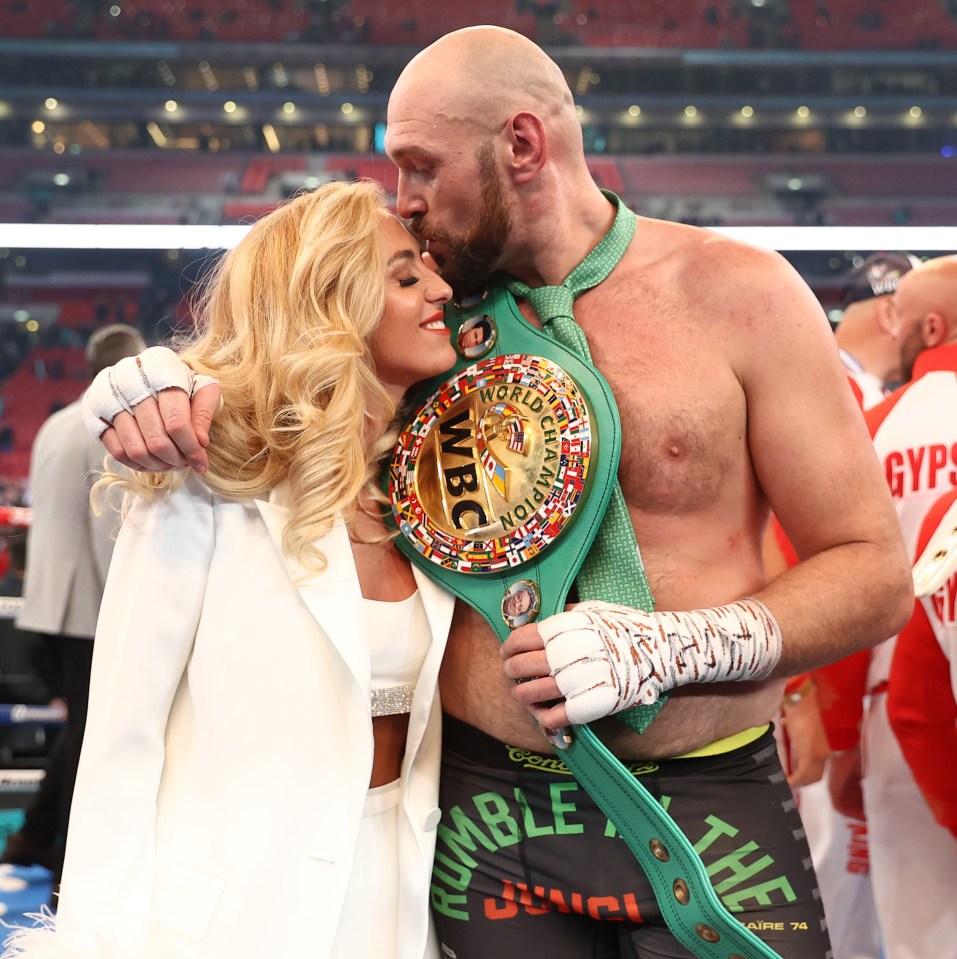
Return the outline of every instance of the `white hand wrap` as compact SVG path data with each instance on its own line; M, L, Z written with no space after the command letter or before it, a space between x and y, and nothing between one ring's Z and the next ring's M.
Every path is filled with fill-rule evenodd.
M82 404L84 423L91 434L98 439L121 411L133 413L134 407L148 397L156 398L158 393L169 388L180 388L191 398L199 389L216 382L213 378L195 373L169 348L156 346L149 348L137 356L125 358L98 373L85 394Z
M746 598L725 606L691 611L649 613L596 601L582 602L569 611L546 618L538 626L551 672L565 698L570 723L580 724L642 704L653 704L666 691L685 684L764 679L772 672L782 653L781 631L769 610L758 599Z

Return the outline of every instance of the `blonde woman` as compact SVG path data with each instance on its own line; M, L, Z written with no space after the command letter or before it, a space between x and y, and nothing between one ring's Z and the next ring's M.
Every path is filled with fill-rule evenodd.
M387 538L373 481L387 428L407 387L452 365L455 356L441 314L451 291L370 183L336 183L294 199L259 221L216 268L200 306L202 333L183 355L194 369L218 379L226 402L215 422L208 473L177 478L163 474L120 481L134 499L120 530L97 631L90 705L57 915L44 928L17 933L4 956L231 959L376 957L415 959L431 954L428 887L438 815L439 725L436 678L452 611L452 598L409 566Z

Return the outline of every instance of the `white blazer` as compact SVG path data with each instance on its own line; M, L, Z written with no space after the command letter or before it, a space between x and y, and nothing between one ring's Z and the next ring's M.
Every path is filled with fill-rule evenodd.
M329 563L325 574L309 575L282 555L281 537L287 516L281 488L266 500L234 502L218 497L192 476L182 488L152 502L137 501L118 537L97 630L89 715L76 789L56 924L58 943L100 957L96 941L116 941L123 959L178 956L208 959L323 959L330 954L347 886L373 761L369 641L359 583L346 527L340 523L318 542ZM429 880L439 814L440 712L436 682L453 609L452 596L415 571L433 638L416 687L403 766L400 824L400 958L421 959L435 948L429 940Z

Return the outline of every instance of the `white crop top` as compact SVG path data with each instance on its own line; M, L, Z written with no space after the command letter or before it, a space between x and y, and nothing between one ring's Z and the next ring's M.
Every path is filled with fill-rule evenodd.
M412 694L432 639L430 627L420 593L417 591L406 599L394 602L363 599L369 630L373 716L407 712L411 709Z

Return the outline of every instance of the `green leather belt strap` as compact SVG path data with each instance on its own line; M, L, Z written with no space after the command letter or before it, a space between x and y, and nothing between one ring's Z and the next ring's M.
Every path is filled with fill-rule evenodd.
M420 388L413 416L400 442L388 476L396 524L404 534L395 542L414 563L484 615L501 641L512 629L504 618L503 590L519 576L541 591L540 617L559 612L597 531L616 483L621 437L617 409L609 386L591 365L523 319L502 277L494 277L484 296L469 308L447 307L446 321L463 357L451 373ZM493 403L498 427L510 416L514 425L523 419L516 413L526 378L513 372L523 364L546 371L558 369L555 385L560 394L568 377L585 398L592 425L591 455L582 458L589 474L579 501L568 506L571 517L551 545L518 540L516 557L506 563L487 549L469 553L465 572L447 548L460 524L447 519L475 510L490 527L497 520L463 494L457 505L449 498L490 481L464 458L485 423L467 418L480 416L467 405L484 390L482 409ZM651 883L663 916L674 937L700 959L779 959L778 955L728 913L716 894L698 854L662 806L586 726L574 726L571 745L559 754L622 836ZM421 502L429 498L428 483L438 484L433 497L446 512L445 527L427 524ZM417 479L410 461L434 455ZM524 411L536 408L539 399L526 393ZM522 426L515 425L516 445L522 445ZM510 385L496 387L508 375ZM569 449L562 443L563 463ZM528 488L535 490L534 474Z
M629 846L652 886L664 920L673 936L698 959L780 959L780 955L731 915L715 892L701 858L666 810L605 746L588 726L575 726L573 744L559 755Z

